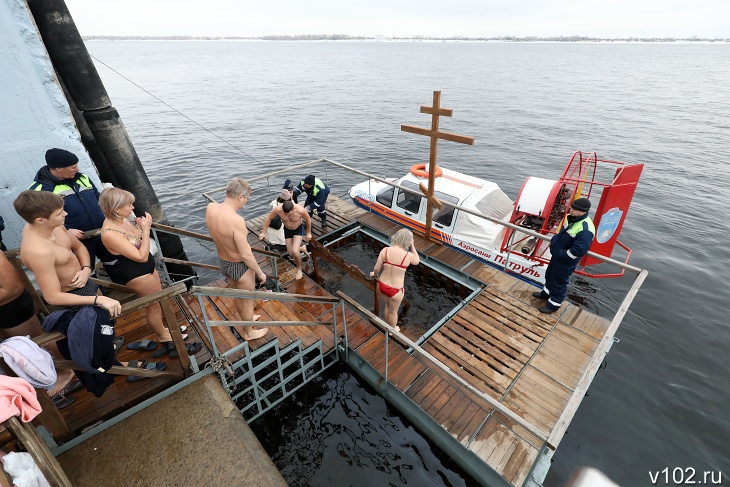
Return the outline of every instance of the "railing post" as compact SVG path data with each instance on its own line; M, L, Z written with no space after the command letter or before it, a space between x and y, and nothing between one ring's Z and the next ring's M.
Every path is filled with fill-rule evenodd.
M51 452L46 444L38 434L34 427L29 423L22 423L16 416L12 416L3 423L12 434L22 443L26 450L30 453L46 479L51 485L62 487L71 487L71 483L58 462Z
M320 283L319 279L318 266L315 253L314 252L310 252L310 257L312 261L314 276L315 281L318 285Z
M186 377L188 377L193 374L190 358L187 350L187 346L184 341L173 310L172 307L172 298L166 298L159 303L162 309L163 314L181 363L183 371Z
M339 351L337 345L337 329L336 308L337 304L336 303L332 303L333 323L333 346L334 346L337 359L339 362Z
M385 373L384 375L385 381L384 383L387 388L388 383L388 373L389 351L389 333L387 330L384 332L385 340Z
M215 357L220 359L220 353L217 347L212 329L210 325L203 301L204 296L198 294L198 300L203 320L208 332L210 341L213 351Z
M374 290L374 308L373 312L375 315L379 315L379 288L377 276L376 275Z
M152 227L152 235L157 247L158 254L155 258L155 262L160 261L165 275L161 276L161 280L167 284L173 283L171 277L170 279L170 274L166 262L162 258L163 256L159 240L156 229Z
M345 360L348 361L349 359L349 347L348 334L346 316L345 304L343 300L339 300L342 308L343 323L344 329L345 352Z

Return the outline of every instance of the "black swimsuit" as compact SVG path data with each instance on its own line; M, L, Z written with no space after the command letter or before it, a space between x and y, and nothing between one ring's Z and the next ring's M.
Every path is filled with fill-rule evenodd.
M1 306L0 307L0 328L5 329L13 328L23 323L31 318L35 314L33 301L29 291L25 289L22 294L13 300Z
M130 281L138 277L153 273L155 269L155 263L154 258L150 252L146 262L138 262L126 257L122 255L114 255L115 260L104 264L105 269L109 277L114 283L125 285ZM141 238L113 228L109 228L104 231L115 231L122 234L139 250L141 243Z

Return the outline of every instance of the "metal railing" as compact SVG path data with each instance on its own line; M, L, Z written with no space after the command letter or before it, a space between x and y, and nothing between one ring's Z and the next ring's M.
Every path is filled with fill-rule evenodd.
M502 414L522 427L553 450L556 448L548 443L549 433L544 431L523 418L492 397L486 394L460 376L445 364L381 319L340 291L335 293L349 305L364 315L385 336L384 343L385 362L384 375L385 383L390 384L388 377L389 361L389 342L391 338L405 346L405 348L413 350L413 353L436 369L445 374L449 381L457 383L461 387L465 388Z
M202 316L214 354L211 364L234 401L238 401L248 395L254 399L239 407L241 412L249 421L255 419L293 393L339 360L339 347L337 319L337 306L345 306L339 298L272 292L264 292L225 288L193 286L191 292L198 300ZM304 302L331 305L332 322L308 321L269 321L265 322L251 321L213 320L209 317L204 298L219 297L238 299L262 299L300 303ZM295 326L332 326L334 359L326 364L320 338L307 347L302 347L301 338L280 350L278 340L272 340L252 351L246 340L224 352L218 349L213 328L219 327L252 326L263 325L270 327ZM232 363L230 359L241 351L244 356ZM305 361L306 357L313 352L317 353L314 359ZM345 324L343 324L345 349L347 340ZM286 359L281 358L293 352L293 356ZM289 385L297 379L301 379L297 384ZM278 397L272 400L271 396L278 393ZM320 365L317 371L313 370L316 365ZM255 408L254 414L248 411ZM261 357L259 363L253 362Z
M394 183L385 179L326 158L322 158L301 164L291 166L267 175L249 179L250 183L266 180L270 190L270 178L278 175L290 173L295 170L323 163L326 171L328 165L334 166L364 177L368 178L368 182L374 181L388 185L402 191L422 197L422 192ZM544 241L550 241L550 237L518 225L503 221L499 219L485 215L478 211L469 209L442 200L441 204L448 208L452 208L459 212L463 212L501 226ZM642 269L614 259L589 251L586 255L597 259L605 263L639 274ZM225 187L220 187L201 193L208 201L215 201L211 196L225 191ZM508 262L501 266L506 272ZM372 190L368 190L371 195Z

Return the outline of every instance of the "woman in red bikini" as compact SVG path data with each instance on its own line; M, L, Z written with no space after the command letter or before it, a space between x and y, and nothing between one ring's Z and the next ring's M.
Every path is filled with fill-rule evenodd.
M398 310L404 296L404 283L405 273L409 265L418 265L420 260L414 244L412 231L405 229L401 229L391 237L391 246L383 249L380 253L374 269L370 274L378 280L379 291L385 296L385 322L397 329Z

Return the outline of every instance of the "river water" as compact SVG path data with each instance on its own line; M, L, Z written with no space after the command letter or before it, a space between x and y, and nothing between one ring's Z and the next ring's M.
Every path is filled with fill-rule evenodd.
M651 272L620 328L605 369L598 373L557 452L545 486L563 486L570 473L583 464L599 468L622 486L651 485L649 474L668 468L695 468L698 480L705 470L730 476L729 416L730 328L724 307L729 305L730 249L725 242L730 231L728 107L730 100L730 45L649 44L261 42L165 41L96 41L86 43L171 221L194 230L204 229L202 191L222 186L231 176L255 177L285 166L325 157L380 175L399 177L411 164L427 161L428 139L399 131L402 123L428 126L430 118L419 113L419 105L430 105L434 88L442 91L442 106L455 109L453 118L441 118L441 129L476 137L474 147L446 142L439 143L439 164L495 181L513 199L528 175L557 179L573 150L597 151L600 157L646 165L620 240L633 249L631 263ZM583 281L573 296L602 314L614 309L633 281L629 278ZM360 178L334 170L328 174L333 193L341 195ZM265 188L257 188L244 215L259 215L269 200ZM188 255L210 261L210 249L191 244ZM151 93L206 128L209 133L153 97ZM101 61L144 88L149 94L106 67Z

